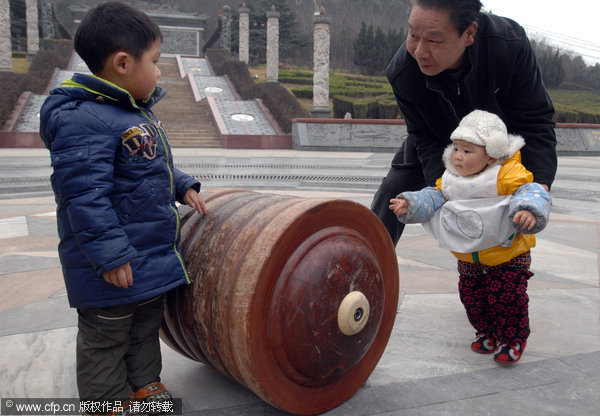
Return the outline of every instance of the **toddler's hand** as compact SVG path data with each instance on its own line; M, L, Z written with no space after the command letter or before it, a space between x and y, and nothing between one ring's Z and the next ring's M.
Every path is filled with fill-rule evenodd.
M189 188L184 196L184 202L189 206L196 209L199 214L207 214L206 206L204 202L198 193L193 188Z
M389 209L393 211L396 215L404 215L408 213L408 201L404 199L398 199L394 198L390 200L390 202Z
M129 262L107 272L103 273L103 277L105 281L118 287L126 288L133 285L132 270Z
M529 230L533 229L537 222L536 218L530 211L526 210L521 210L516 213L513 219L513 224L520 226L524 230Z

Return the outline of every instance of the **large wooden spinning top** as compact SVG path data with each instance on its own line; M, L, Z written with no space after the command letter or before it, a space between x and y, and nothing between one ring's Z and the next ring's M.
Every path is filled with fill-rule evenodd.
M168 294L161 337L171 347L189 358L209 364L248 388L273 406L295 414L318 414L334 408L352 396L373 371L387 344L396 314L399 282L395 250L387 232L377 217L366 207L348 200L300 198L233 189L216 189L202 193L209 213L205 217L192 210L182 211L182 254L193 282Z

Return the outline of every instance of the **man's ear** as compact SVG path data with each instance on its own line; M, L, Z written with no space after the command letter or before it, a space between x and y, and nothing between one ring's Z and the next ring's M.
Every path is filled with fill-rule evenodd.
M114 54L111 61L113 70L120 75L124 75L127 71L129 63L130 58L129 54L123 51L119 51Z
M464 33L466 37L466 45L464 46L471 46L474 42L474 38L478 28L478 26L477 22L472 22L467 28Z

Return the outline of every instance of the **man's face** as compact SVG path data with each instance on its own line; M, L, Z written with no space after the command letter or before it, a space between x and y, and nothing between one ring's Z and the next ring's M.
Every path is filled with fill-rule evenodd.
M477 23L472 23L462 34L451 24L449 11L425 9L415 4L408 19L409 27L408 36L406 44L408 52L418 63L420 69L425 75L434 76L448 69L459 69L463 62L466 48L473 44L475 33L477 29Z

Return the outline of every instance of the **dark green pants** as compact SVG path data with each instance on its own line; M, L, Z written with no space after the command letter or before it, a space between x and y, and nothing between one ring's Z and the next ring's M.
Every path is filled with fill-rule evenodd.
M140 387L159 379L162 364L158 332L160 327L163 315L163 296L141 302L105 308L94 308L78 309L78 328L76 357L78 390L80 398L84 400L101 399L124 400L130 397L130 386Z

